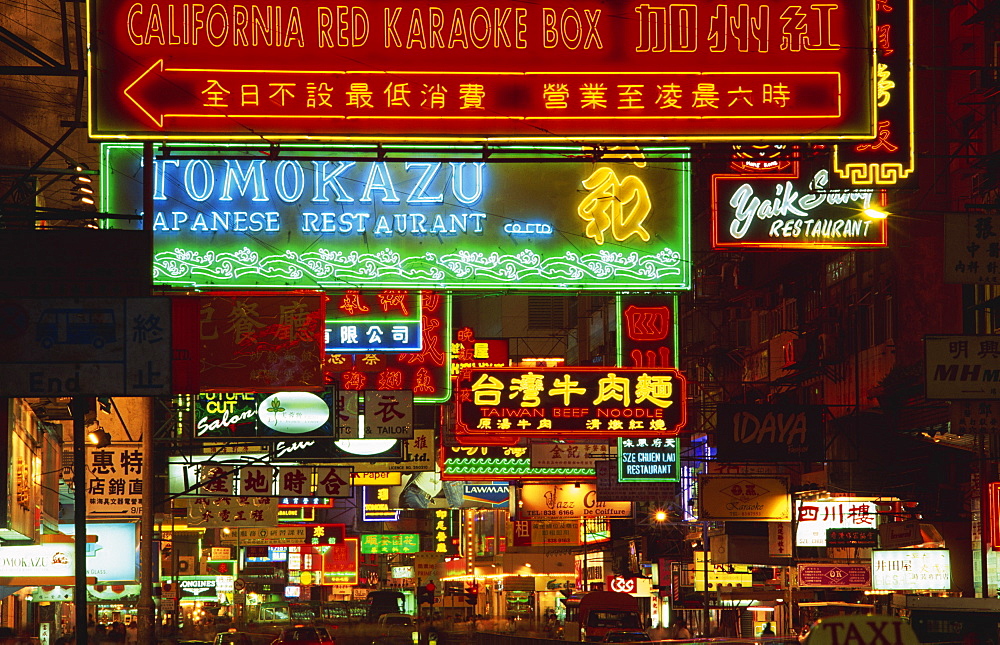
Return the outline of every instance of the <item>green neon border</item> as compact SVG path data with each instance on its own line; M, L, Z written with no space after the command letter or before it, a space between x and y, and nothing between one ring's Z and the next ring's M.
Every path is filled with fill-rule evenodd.
M675 450L675 476L672 478L666 477L644 478L627 478L622 475L624 471L622 462L623 448L622 443L625 438L617 437L617 446L618 452L617 457L618 479L619 483L679 483L680 479L681 464L680 457L680 437L668 437L675 439L674 452Z
M456 476L460 475L471 476L488 476L494 478L501 476L522 475L528 477L562 477L573 476L596 477L595 468L532 468L530 464L530 458L445 458L443 475Z
M689 148L680 145L641 149L648 162L673 163L685 178L678 182L679 223L678 249L665 248L658 253L639 258L636 251L621 252L600 250L582 255L571 253L562 257L542 258L529 250L495 259L495 273L501 274L519 264L538 269L540 260L547 260L549 271L559 277L566 272L560 268L570 260L572 278L563 282L557 277L536 276L532 285L521 284L517 281L479 281L467 283L459 276L443 277L436 283L430 277L420 284L421 289L446 290L516 288L528 291L572 288L579 291L647 290L666 284L670 289L685 290L691 288L691 161ZM409 270L416 276L436 269L423 267L424 260L418 256L405 258L396 253L381 252L364 257L339 251L326 258L313 257L316 253L288 251L265 258L245 247L240 251L222 254L222 259L237 267L229 269L235 274L239 272L239 265L256 268L269 263L300 263L284 270L294 273L307 273L308 263L319 260L348 262L356 266L361 259L376 264L405 261L415 266ZM203 284L194 279L174 279L158 277L153 284L188 289L227 289L284 290L298 288L319 288L337 291L337 286L282 284L267 285L229 281L222 284ZM102 143L100 157L101 175L108 178L114 174L110 159L114 150L140 151L142 143ZM479 262L493 258L482 252L467 253L460 250L437 259L440 264L456 263L478 268ZM155 276L157 259L162 263L175 262L179 254L184 260L201 258L201 252L178 250L153 255ZM359 285L366 289L393 288L413 288L413 277L402 276L391 281ZM284 144L282 150L304 149L326 151L334 158L337 150L352 151L350 146L318 146L306 144ZM563 159L571 149L576 157L584 154L581 148L539 148L525 147L518 150L559 156L555 151L562 151ZM484 154L481 146L441 146L436 150L449 153ZM631 273L619 282L596 282L608 270L607 266ZM636 276L655 270L655 265L661 265L670 274L642 280ZM109 212L111 190L102 188L100 198L101 212ZM219 156L225 156L222 150L246 148L245 144L219 144ZM208 157L204 145L189 147ZM171 150L184 151L185 145L171 145ZM405 151L408 147L400 145L396 151ZM581 159L574 159L571 163L587 163ZM337 280L349 280L348 275Z

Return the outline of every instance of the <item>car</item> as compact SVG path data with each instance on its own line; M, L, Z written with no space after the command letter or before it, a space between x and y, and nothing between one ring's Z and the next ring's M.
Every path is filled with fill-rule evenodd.
M279 637L271 642L271 645L335 645L335 641L324 627L319 627L298 625L293 627L283 629Z
M249 633L237 631L234 627L225 632L217 633L214 639L212 645L253 645L253 640Z
M605 635L601 642L608 643L627 643L647 641L651 640L648 634L642 630L610 630Z
M412 616L399 613L387 613L379 616L377 624L378 628L378 635L373 641L373 645L415 645L419 640L419 633Z

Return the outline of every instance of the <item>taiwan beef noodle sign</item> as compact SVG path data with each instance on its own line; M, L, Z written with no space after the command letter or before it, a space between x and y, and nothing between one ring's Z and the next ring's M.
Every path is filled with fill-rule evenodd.
M297 287L342 290L346 284L359 288L451 289L515 288L574 289L686 289L690 286L689 165L684 150L659 151L653 161L634 148L598 164L568 163L398 162L274 159L157 159L153 195L154 283L179 287ZM141 210L141 147L105 143L102 156L106 213L136 213Z

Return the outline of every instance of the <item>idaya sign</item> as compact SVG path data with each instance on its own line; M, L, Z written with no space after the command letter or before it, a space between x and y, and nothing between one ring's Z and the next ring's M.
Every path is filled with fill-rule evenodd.
M607 368L570 367L566 368L514 368L464 371L458 381L455 433L460 443L497 443L521 436L551 436L555 435L653 437L675 436L686 423L686 379L678 370L669 368L644 369L611 367Z
M608 155L604 163L490 164L483 162L369 162L314 160L163 159L155 162L153 200L154 282L172 286L342 288L345 283L366 288L435 289L528 288L621 289L627 288L686 289L689 284L689 163L679 148L659 149L655 159L646 159L641 151L634 148ZM108 212L137 213L142 207L141 183L128 179L140 172L141 146L106 143L102 148L102 170L108 181L102 195Z
M991 335L978 336L925 336L925 368L926 398L950 400L959 399L993 399L1000 396L1000 349Z
M520 141L712 139L873 138L875 117L873 3L863 0L806 3L778 0L763 5L720 2L650 4L640 0L520 3L503 0L411 2L376 0L354 5L303 5L290 0L272 0L265 4L195 4L179 1L98 0L90 4L90 136L154 139L343 139L379 141L407 138Z
M869 588L871 584L871 565L811 564L805 565L799 564L798 569L798 586L803 587L834 587Z
M821 460L825 457L822 409L816 406L731 404L719 404L716 438L717 458L719 462L738 462L757 461L761 462L812 461Z
M575 518L622 518L632 516L631 502L602 502L597 500L596 487L591 484L583 484L578 487L574 485L552 485L526 484L518 490L518 501L517 520L551 520Z
M781 522L791 521L791 508L787 478L750 477L717 475L701 475L698 480L700 492L698 514L700 520L772 521Z
M872 555L872 590L951 590L951 578L950 551L940 549L902 549L900 550L873 550Z
M864 214L865 209L875 205L875 190L868 188L845 190L829 190L830 176L828 170L821 168L800 176L798 162L792 164L793 172L756 176L744 174L718 174L712 176L712 240L714 248L774 248L829 249L883 247L887 245L885 219L873 219Z

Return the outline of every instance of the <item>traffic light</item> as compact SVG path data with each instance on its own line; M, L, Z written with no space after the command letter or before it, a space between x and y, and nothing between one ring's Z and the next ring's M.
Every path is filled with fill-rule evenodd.
M84 164L77 164L69 166L72 173L71 180L73 185L71 191L73 204L78 207L89 208L95 206L95 193L91 176L85 172L89 168Z
M479 584L473 583L467 586L464 593L465 595L465 602L470 605L473 606L477 605L478 601L478 596L479 592L478 585Z
M434 593L436 587L431 581L422 587L417 587L417 599L418 605L423 604L428 604L433 605L437 600Z

